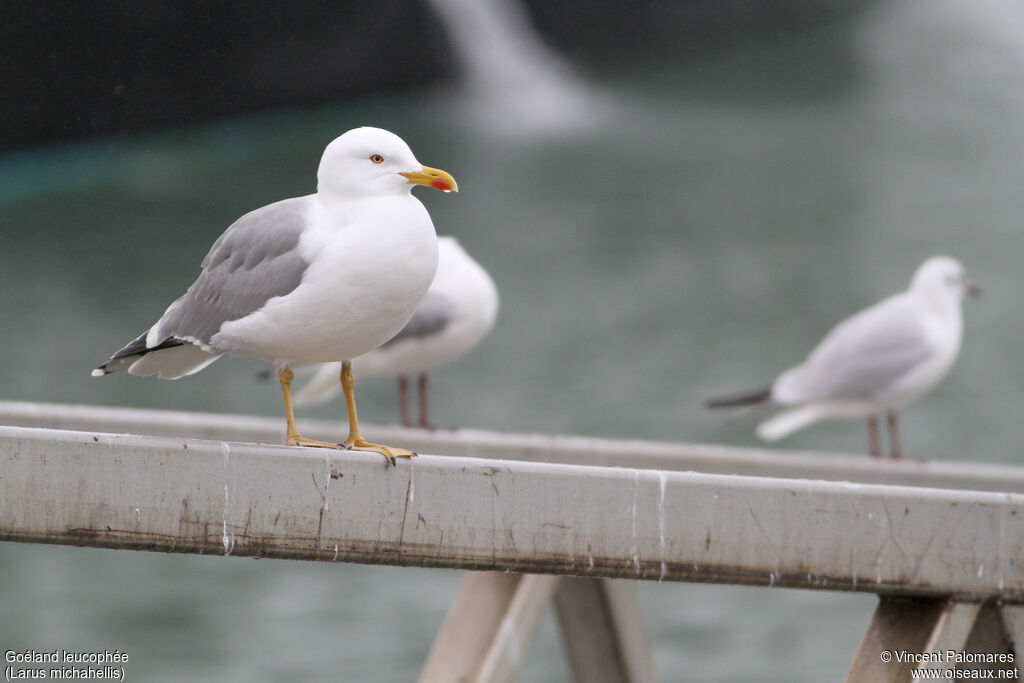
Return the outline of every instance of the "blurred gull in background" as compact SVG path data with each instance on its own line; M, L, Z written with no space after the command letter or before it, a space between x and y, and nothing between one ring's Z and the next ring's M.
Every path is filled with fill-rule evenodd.
M962 301L965 295L977 296L979 289L968 280L961 264L949 257L932 257L917 268L908 290L887 298L840 323L829 332L803 363L782 373L768 388L707 401L709 408L749 406L795 406L760 424L757 431L759 437L772 442L821 420L831 418L868 418L870 455L881 457L876 415L887 414L892 459L901 457L896 411L926 393L946 376L959 353L962 337Z
M445 172L420 165L405 142L392 133L376 128L358 128L345 133L326 146L319 168L317 194L276 202L242 216L217 240L202 263L201 273L187 293L172 303L159 321L93 372L96 377L126 369L130 374L175 379L197 372L227 353L253 356L276 364L285 404L288 445L357 449L380 453L393 464L395 456L413 456L411 451L369 443L361 436L356 416L350 359L367 352L395 334L408 321L429 287L437 266L437 242L430 216L410 191L417 184L445 191L458 190L453 178ZM350 434L343 446L302 438L295 426L291 399L292 363L326 361L344 359L341 377L348 407Z
M490 276L462 247L454 237L440 237L437 274L427 293L407 325L396 335L378 348L353 360L353 365L360 375L385 374L398 376L401 419L403 426L413 426L408 409L408 375L417 373L419 392L419 427L430 429L427 392L427 373L464 356L476 347L493 329L498 309L498 292ZM313 377L295 394L295 405L305 405L325 402L335 396L341 388L338 381L341 363L326 363L318 367Z

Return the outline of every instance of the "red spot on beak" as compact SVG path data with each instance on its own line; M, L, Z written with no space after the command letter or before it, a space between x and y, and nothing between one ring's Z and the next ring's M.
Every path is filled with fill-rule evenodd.
M430 187L442 191L449 191L453 188L451 186L448 182L438 179L431 182Z

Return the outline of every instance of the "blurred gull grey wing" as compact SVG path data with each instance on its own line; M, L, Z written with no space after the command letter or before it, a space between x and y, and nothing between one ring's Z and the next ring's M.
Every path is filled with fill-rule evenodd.
M185 294L171 305L155 327L158 331L156 344L175 337L206 346L225 322L240 319L260 309L269 299L290 294L300 283L309 263L300 254L297 248L315 195L280 201L253 211L241 217L220 236L202 262L202 270L198 278Z
M423 338L439 332L449 325L456 312L456 306L449 298L442 294L428 290L412 317L402 330L382 345L382 348L407 339Z
M869 400L880 396L888 387L929 358L934 351L928 340L925 314L917 301L905 294L899 294L857 314L835 327L812 352L804 363L780 377L780 392L788 397L792 391L797 401L818 400Z

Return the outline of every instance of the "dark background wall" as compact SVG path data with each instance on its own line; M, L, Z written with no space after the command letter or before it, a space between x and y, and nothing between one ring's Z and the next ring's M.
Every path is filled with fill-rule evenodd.
M225 2L158 0L41 1L7 0L0 9L0 61L4 96L0 100L0 151L96 134L150 130L270 107L294 107L391 90L429 86L453 77L456 69L445 31L431 7L421 0L392 0L372 3L337 0ZM546 2L531 0L525 3L541 35L579 63L601 66L655 59L661 54L706 50L738 37L770 37L822 19L856 3L829 3L824 7L810 5L803 0L692 0L688 2Z

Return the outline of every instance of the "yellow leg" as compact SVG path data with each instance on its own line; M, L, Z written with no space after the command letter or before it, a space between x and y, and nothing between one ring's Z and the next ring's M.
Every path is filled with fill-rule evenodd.
M395 465L395 457L413 457L417 454L407 449L379 445L367 442L362 436L359 429L354 394L355 379L352 370L350 361L343 361L340 378L346 402L349 425L349 437L344 443L345 447L353 450L370 451L382 454L390 464Z
M340 444L318 441L304 438L299 433L295 424L291 393L291 386L294 376L293 372L289 367L285 366L279 369L278 374L283 394L287 425L286 445L293 446L301 446L339 449L343 448Z

